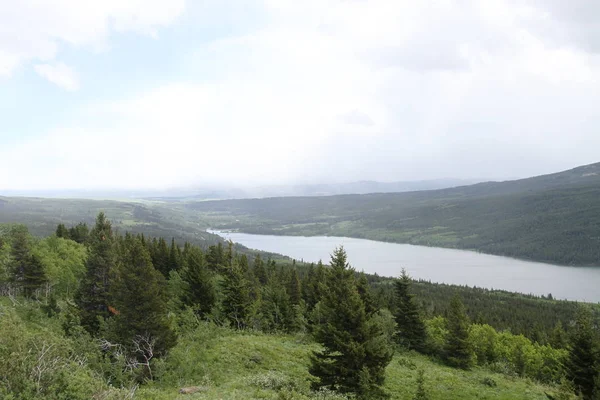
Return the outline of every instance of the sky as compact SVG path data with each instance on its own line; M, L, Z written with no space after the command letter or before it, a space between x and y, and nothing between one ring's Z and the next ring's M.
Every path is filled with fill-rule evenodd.
M242 185L343 182L363 180L398 181L444 178L493 179L533 176L600 161L600 2L593 0L302 0L19 0L0 0L0 190L131 188L158 188L203 184Z

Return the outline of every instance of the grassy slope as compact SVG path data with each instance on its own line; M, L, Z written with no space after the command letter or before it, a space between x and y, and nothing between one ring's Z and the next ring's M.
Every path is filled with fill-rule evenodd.
M298 337L233 332L227 329L204 326L182 339L166 361L161 376L161 381L150 387L144 387L138 393L139 399L182 399L186 398L209 399L297 399L318 398L309 392L309 376L307 372L310 352L317 346L302 342ZM410 399L414 393L417 369L425 369L426 385L432 399L548 399L543 392L554 392L552 388L514 377L508 377L479 368L466 372L443 366L420 355L406 353L396 355L387 370L386 387L392 395L392 399ZM207 390L193 395L178 395L178 387L202 385ZM483 383L484 378L491 378L497 383L497 387L489 387Z
M155 382L140 386L134 398L152 400L195 399L310 399L333 400L340 397L317 395L309 390L310 378L308 370L310 352L319 347L303 336L277 335L236 331L206 323L202 323L182 334L176 347L171 350L168 356L154 365ZM417 370L424 369L426 378L426 386L432 400L475 399L546 399L545 393L556 393L556 388L545 386L523 379L503 375L481 368L476 368L471 371L461 371L444 366L423 356L412 353L398 353L387 368L386 387L394 399L410 399L414 393ZM82 349L89 349L92 343L63 337L60 319L47 317L40 309L38 304L28 303L15 307L6 297L0 297L0 330L7 335L0 335L0 352L9 353L17 361L25 363L24 357L34 364L42 344L61 351L62 357L80 353ZM81 394L94 393L95 398L116 399L128 398L129 389L108 388L99 375L84 365L70 365L67 382ZM32 358L22 346L26 344L18 339L25 336L35 338ZM179 388L200 385L204 390L192 395L180 395ZM484 384L484 378L491 378L498 386L491 387ZM18 315L17 320L11 319L9 315ZM28 365L22 373L29 371Z

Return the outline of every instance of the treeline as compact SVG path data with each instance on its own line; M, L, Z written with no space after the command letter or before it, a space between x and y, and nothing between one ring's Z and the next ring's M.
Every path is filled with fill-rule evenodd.
M174 345L190 320L207 321L234 329L298 334L315 339L322 347L313 354L309 371L314 377L313 389L327 388L369 399L387 397L382 388L385 377L385 369L397 347L429 355L454 367L466 369L479 365L501 372L556 384L563 382L566 392L581 392L587 399L596 393L596 377L598 373L597 332L590 312L584 310L568 318L568 332L559 325L538 329L540 337L535 340L513 333L524 327L526 314L536 323L535 305L551 307L564 302L518 297L511 303L493 300L495 295L509 299L511 295L413 282L404 272L399 279L385 279L358 273L349 266L343 249L335 249L329 265L285 266L257 255L252 259L235 251L232 243L212 245L203 250L189 243L179 245L174 239L148 238L141 234L116 235L108 219L101 213L92 229L59 225L54 236L34 242L23 226L15 226L0 236L0 283L2 293L16 302L23 298L42 302L47 313L60 320L65 336L99 346L94 368L109 382L118 385L131 381L141 383L154 379L155 368ZM0 386L15 392L17 385L25 392L30 385L38 397L51 394L47 390L26 380L15 382L7 370L10 366L0 361ZM512 319L500 311L508 305L525 310L521 317ZM514 332L494 330L493 322L505 325ZM497 321L492 318L496 312L505 316Z
M498 290L445 284L420 280L413 283L412 291L415 295L415 299L423 313L428 318L447 315L450 302L453 296L458 293L466 307L467 314L471 321L481 324L487 324L499 331L508 331L514 334L522 335L540 344L549 344L557 332L563 330L568 332L574 324L575 316L581 304L573 301L555 300L551 294L541 297ZM393 310L394 304L393 279L371 275L366 275L380 306ZM596 304L588 304L594 323L600 324L600 307Z

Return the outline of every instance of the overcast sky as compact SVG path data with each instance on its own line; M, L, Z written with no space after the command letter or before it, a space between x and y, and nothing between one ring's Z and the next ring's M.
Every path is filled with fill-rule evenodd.
M535 175L600 161L600 0L461 0L453 1L301 0L101 0L0 0L0 189L165 187L194 183L259 184L351 181L369 179L384 181L441 178L503 178Z

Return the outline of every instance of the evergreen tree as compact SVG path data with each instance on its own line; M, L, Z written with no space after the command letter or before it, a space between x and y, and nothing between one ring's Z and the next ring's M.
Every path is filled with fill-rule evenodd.
M80 318L82 326L94 336L98 331L100 323L99 319L109 317L109 294L110 276L114 270L116 259L115 241L111 225L102 211L97 217L96 223L89 236L89 242L88 257L86 263L86 270L75 298L76 303L80 310Z
M262 259L258 253L255 257L253 264L253 272L255 276L258 280L260 284L261 285L265 285L267 282L267 275L264 263Z
M549 340L549 344L553 347L559 349L565 349L568 345L568 337L566 333L560 320L556 324L551 333Z
M575 326L572 334L568 358L566 364L567 377L573 382L576 391L580 393L585 400L593 398L595 391L595 380L599 373L598 369L597 350L594 339L594 332L592 328L591 313L587 308L582 307L578 312Z
M20 225L13 228L11 232L11 252L10 250L11 260L10 264L11 278L12 282L19 286L21 286L25 278L25 273L31 260L31 249L29 233L27 227Z
M288 295L289 293L290 305L298 305L302 298L301 282L296 268L292 268L289 272L289 276L287 290Z
M122 244L122 257L114 273L111 288L111 297L114 302L114 333L118 341L130 349L132 355L140 358L140 362L162 355L175 344L176 338L174 333L171 329L167 317L167 284L165 279L152 265L148 251L139 238L127 235ZM143 341L144 345L138 349L139 341Z
M186 303L191 306L198 315L202 317L209 313L214 305L216 300L216 295L211 273L205 261L204 256L200 249L196 247L190 247L186 252L185 266L182 272L182 278L187 283L186 298Z
M48 281L45 272L44 267L39 257L33 254L31 254L23 272L23 277L21 284L25 296L32 298L35 292L39 289Z
M223 301L222 303L223 311L231 323L238 329L242 329L246 327L249 310L251 304L249 283L246 278L244 271L237 261L230 266L225 268L222 284Z
M216 246L214 245L210 246L206 257L208 264L209 268L213 271L220 271L224 265L224 251L223 246L220 241Z
M457 293L451 300L447 320L447 325L448 333L446 341L445 351L444 355L447 363L452 366L463 369L470 369L473 364L473 352L472 347L469 341L469 321L464 306Z
M69 231L68 230L65 225L61 223L61 224L58 225L56 231L56 236L60 238L70 239Z
M357 281L357 288L362 300L365 305L365 311L367 314L369 316L378 311L378 309L371 293L371 289L365 274L361 272Z
M399 344L409 349L413 349L420 352L425 352L427 335L425 325L421 316L413 295L410 291L411 285L411 279L403 268L400 277L394 281L395 297L395 318L397 325L397 329L396 338Z
M354 271L347 263L346 254L342 247L334 250L331 260L331 268L328 272L325 281L326 290L321 301L324 316L322 324L315 327L315 339L323 346L323 350L312 354L309 372L318 379L313 384L314 389L325 387L345 393L354 393L360 398L370 398L385 397L381 387L385 377L385 368L390 361L392 354L383 331L383 327L367 318L364 304L357 289Z
M170 245L169 254L169 272L172 270L178 271L180 267L180 250L178 246L176 245L175 240L176 239L172 238L171 247Z
M154 258L152 259L155 269L162 273L165 278L167 278L171 269L170 266L170 253L169 248L166 241L161 236L158 240L155 252L154 253Z
M280 279L272 278L266 285L262 287L261 303L263 320L262 327L268 331L291 331L293 322L293 310L290 303L290 298L283 283Z
M304 299L306 303L308 310L312 310L316 304L320 301L323 295L323 288L326 272L322 262L320 260L315 268L312 264L309 267L303 288Z
M69 229L68 238L78 243L83 244L87 242L89 235L89 229L86 223L78 223L77 225Z

